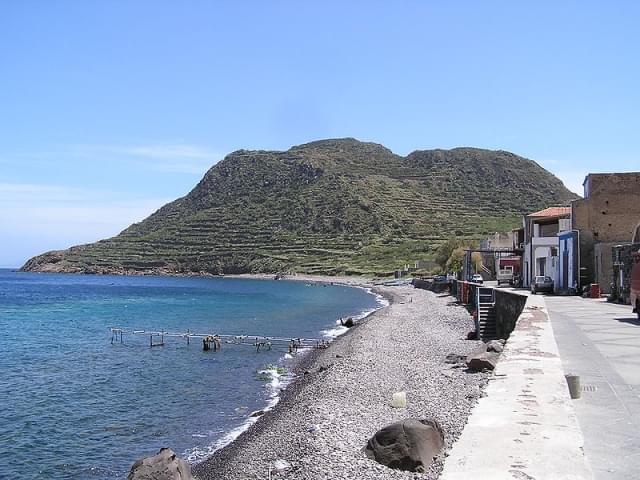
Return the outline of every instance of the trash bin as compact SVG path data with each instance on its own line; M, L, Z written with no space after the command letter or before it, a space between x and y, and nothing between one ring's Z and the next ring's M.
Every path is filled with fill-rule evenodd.
M580 377L576 375L572 374L565 375L568 386L571 399L579 399L581 396L581 386Z
M600 298L600 293L601 293L600 289L600 285L596 283L592 283L591 285L590 283L590 297L593 298Z

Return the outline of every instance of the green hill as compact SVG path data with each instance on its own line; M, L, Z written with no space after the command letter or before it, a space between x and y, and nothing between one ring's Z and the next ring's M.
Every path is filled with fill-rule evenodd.
M555 177L534 162L508 152L466 148L447 150L415 151L406 157L398 156L381 145L349 139L320 140L284 151L235 151L211 168L189 194L166 205L140 223L134 224L113 238L35 257L26 263L22 270L97 273L229 273L291 271L313 273L385 273L417 259L431 256L441 242L452 235L478 239L489 232L509 230L519 225L521 215L550 205L565 204L576 197Z

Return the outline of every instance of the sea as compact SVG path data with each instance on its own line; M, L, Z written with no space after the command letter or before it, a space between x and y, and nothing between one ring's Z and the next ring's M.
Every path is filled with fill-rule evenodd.
M150 347L150 336L126 333L114 340L110 329L207 333L329 339L345 331L338 319L348 317L360 318L383 305L385 301L362 288L301 282L226 278L142 276L107 276L24 273L0 269L0 453L0 479L124 479L135 460L157 453L161 447L169 447L193 464L232 441L255 420L250 413L272 408L292 376L290 368L295 359L284 345L258 349L252 346L223 343L219 351L203 351L201 339L165 336L163 346Z

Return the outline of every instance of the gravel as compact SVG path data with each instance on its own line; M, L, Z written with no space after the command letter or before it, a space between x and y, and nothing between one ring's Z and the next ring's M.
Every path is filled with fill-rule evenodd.
M466 340L467 332L473 329L473 321L465 309L452 303L452 298L407 286L378 287L377 291L391 300L391 305L378 311L332 343L328 349L308 354L297 366L298 378L286 389L279 404L231 444L192 469L199 480L222 479L268 479L270 470L273 478L309 480L342 478L359 479L438 479L447 452L461 433L472 408L482 393L489 376L484 373L468 373L461 366L445 363L445 357L451 353L465 355L477 348L481 342ZM437 419L445 433L445 450L425 474L392 470L367 458L363 451L368 439L379 429L393 422L410 417ZM391 408L392 393L405 390L407 397L406 409Z

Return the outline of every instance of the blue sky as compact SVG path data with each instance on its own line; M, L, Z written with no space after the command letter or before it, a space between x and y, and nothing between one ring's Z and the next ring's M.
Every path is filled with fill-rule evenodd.
M586 172L640 170L640 159L636 146L640 124L640 53L640 2L539 1L377 2L183 1L0 1L0 266L19 266L31 255L114 235L168 201L187 193L212 164L238 148L282 149L319 138L351 136L384 144L400 155L418 149L470 146L508 150L533 159L563 179L571 189L577 192Z

